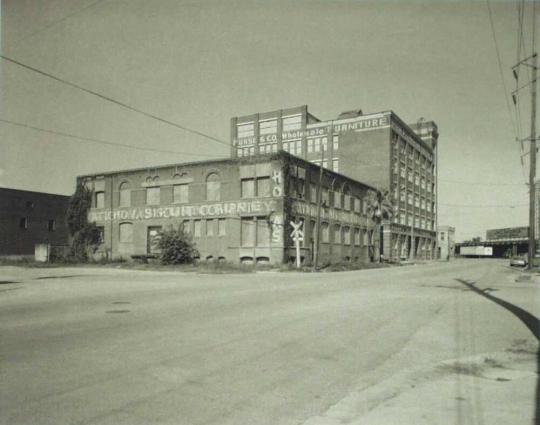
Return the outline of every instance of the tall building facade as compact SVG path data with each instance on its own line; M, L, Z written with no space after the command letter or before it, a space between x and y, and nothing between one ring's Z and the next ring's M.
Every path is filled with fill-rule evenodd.
M158 256L160 232L169 227L181 227L192 236L203 261L228 261L236 263L273 263L292 262L296 260L296 246L291 236L293 229L292 223L302 223L303 239L300 243L301 262L308 264L312 263L318 234L320 263L342 261L369 261L378 242L373 230L375 226L367 216L365 200L375 188L329 170L322 170L319 166L284 152L253 157L198 162L80 176L77 180L93 192L93 201L88 220L97 224L103 236L97 255L129 259L141 256ZM322 200L320 229L317 233L317 196Z
M298 107L231 118L231 157L236 158L246 157L283 150L316 164L387 192L393 206L393 217L382 226L382 254L389 259L410 258L432 259L436 256L437 200L437 152L438 128L434 122L421 120L408 126L392 111L364 114L359 110L343 112L336 119L323 121L308 112L305 105Z

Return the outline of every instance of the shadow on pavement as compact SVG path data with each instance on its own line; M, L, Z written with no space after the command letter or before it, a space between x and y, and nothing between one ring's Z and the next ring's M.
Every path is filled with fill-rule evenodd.
M506 309L516 316L533 334L539 343L540 345L540 320L536 317L527 311L510 303L492 295L489 293L491 288L482 289L475 286L475 282L470 282L460 279L455 280L459 282L467 287L474 292L484 297ZM540 346L537 355L537 364L536 407L534 425L540 425L540 375Z
M72 278L75 277L86 277L91 275L61 275L59 276L46 276L36 277L35 280L54 279Z
M21 283L17 281L4 280L0 280L0 285L3 284L10 284Z

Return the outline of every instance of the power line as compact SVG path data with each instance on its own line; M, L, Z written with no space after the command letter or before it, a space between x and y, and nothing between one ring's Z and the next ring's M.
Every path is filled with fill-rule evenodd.
M142 147L99 139L76 135L69 133L48 129L6 119L0 117L0 122L6 123L11 125L34 130L68 138L111 146L126 148L143 151L149 151L162 153L175 154L190 156L217 157L223 158L223 155L201 154L197 153L185 152L170 150Z
M510 104L507 95L507 89L506 84L504 78L504 74L500 54L497 40L495 30L492 13L490 2L489 0L486 0L492 35L496 52L500 76L504 92L504 96L509 116L512 126L514 129L514 133L516 133L516 126L513 120L512 115Z
M15 41L12 47L15 47L28 39L33 37L38 34L43 32L59 24L80 13L86 10L91 8L99 3L100 3L104 0L97 0L92 3L61 18L48 24L41 28L31 33L26 35Z
M102 99L122 107L129 110L172 126L193 134L197 135L227 146L230 147L230 143L204 133L160 117L142 110L129 105L123 102L114 99L110 97L94 91L81 86L77 84L56 76L23 63L4 55L0 55L0 58L51 79Z

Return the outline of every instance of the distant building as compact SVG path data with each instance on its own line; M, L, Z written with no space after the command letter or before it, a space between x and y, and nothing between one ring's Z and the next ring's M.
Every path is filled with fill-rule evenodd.
M35 245L44 243L59 246L68 244L68 230L65 217L70 197L60 195L29 191L4 188L0 188L0 256L9 257L33 256Z
M160 231L170 227L181 227L192 236L203 261L227 261L237 263L268 263L277 264L294 261L296 257L295 245L291 237L292 227L291 222L303 222L304 236L299 250L303 264L311 264L315 250L317 214L317 193L321 176L321 168L317 165L283 152L253 157L196 162L81 176L77 180L93 191L93 204L89 214L89 220L96 223L103 233L102 244L98 251L107 256L129 259L139 256L158 256ZM374 226L367 216L365 199L375 188L329 170L323 170L320 196L322 200L320 235L320 262L351 261L370 261L370 246L378 243L377 235L371 240Z
M301 158L375 187L382 191L388 191L395 209L393 219L383 225L383 255L394 260L402 257L435 258L437 215L437 151L438 129L434 122L422 120L409 126L392 111L364 114L359 110L344 112L333 120L322 121L308 112L307 106L298 107L231 118L231 157L236 158L251 157L255 155L283 150Z
M498 257L506 257L524 254L528 252L528 244L529 226L521 226L523 227L502 228L486 230L486 239L483 243L484 245L493 247L493 256Z
M437 231L438 253L438 258L440 259L447 260L455 256L455 228L450 226L438 226Z

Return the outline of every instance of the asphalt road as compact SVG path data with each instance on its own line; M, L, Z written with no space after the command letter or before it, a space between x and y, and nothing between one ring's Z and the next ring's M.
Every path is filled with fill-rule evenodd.
M319 274L273 273L213 275L92 268L24 269L0 266L0 424L146 424L394 424L531 424L535 423L538 339L530 320L540 317L540 278L507 268L505 262L493 260L463 260L388 269Z

